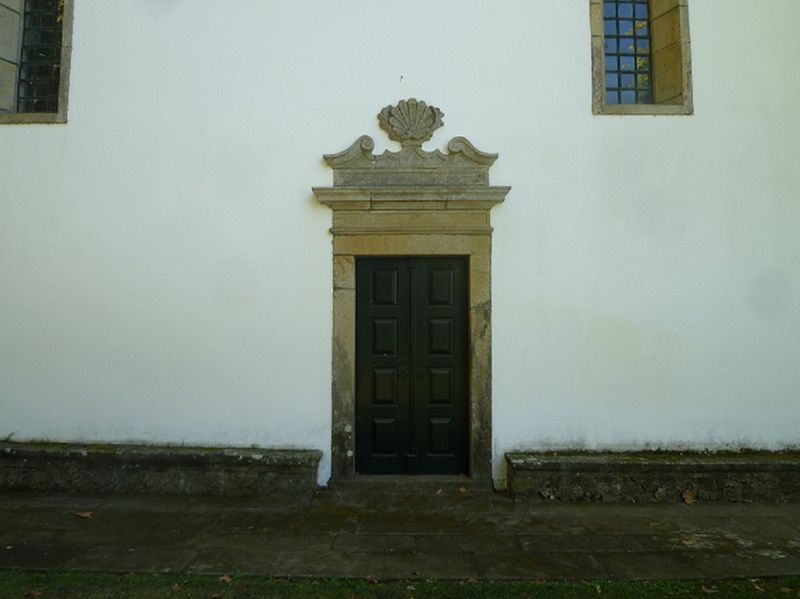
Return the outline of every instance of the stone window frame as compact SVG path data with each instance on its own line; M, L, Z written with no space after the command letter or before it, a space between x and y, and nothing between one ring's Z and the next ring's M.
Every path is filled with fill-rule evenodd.
M0 113L0 125L6 124L10 125L21 124L64 124L68 122L68 106L70 71L73 36L74 8L74 0L64 0L64 11L62 29L62 39L60 73L58 107L58 111L54 112L21 113L17 112ZM0 0L0 4L7 10L11 10L10 4L14 4L13 0ZM18 0L18 4L21 16L24 12L25 0ZM20 19L20 29L18 47L22 42L22 19Z
M653 94L653 104L607 104L605 96L605 56L604 45L603 0L590 0L591 45L592 53L592 110L594 115L690 115L694 114L691 65L691 49L688 10L688 0L650 0L651 43ZM670 82L669 87L662 84L665 80Z

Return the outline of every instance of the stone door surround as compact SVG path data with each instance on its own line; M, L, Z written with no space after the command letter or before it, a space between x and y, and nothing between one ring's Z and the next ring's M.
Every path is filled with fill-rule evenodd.
M313 187L317 201L333 209L333 328L332 351L332 479L343 479L355 476L355 308L355 262L357 256L466 256L469 264L469 473L472 478L487 479L491 477L492 444L491 439L491 207L503 201L511 187L489 186L488 172L498 155L480 152L464 136L451 139L446 152L422 150L422 146L443 123L443 113L437 108L412 98L387 106L378 115L379 123L390 139L401 142L401 151L373 155L374 142L368 135L361 136L343 152L323 156L325 161L333 170L333 187Z

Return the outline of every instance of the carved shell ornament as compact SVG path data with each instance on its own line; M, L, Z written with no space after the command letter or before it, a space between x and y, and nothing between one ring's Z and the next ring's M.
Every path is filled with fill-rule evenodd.
M443 126L443 113L439 108L427 105L424 101L419 101L414 98L398 101L396 106L391 105L384 107L378 115L380 127L387 132L390 139L399 142L404 146L420 147L423 142L431 139L434 131Z

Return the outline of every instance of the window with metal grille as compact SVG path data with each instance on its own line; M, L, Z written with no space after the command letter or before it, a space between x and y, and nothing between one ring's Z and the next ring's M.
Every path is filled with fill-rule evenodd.
M692 0L588 0L590 11L592 58L592 112L599 115L693 115L693 100L691 66L691 50L688 6Z
M650 15L649 0L604 0L603 7L604 40L605 48L605 84L607 104L647 104L652 102L651 60Z
M19 77L17 91L17 112L26 113L58 112L59 90L61 75L61 56L64 14L64 0L26 0L23 18L23 30L19 69Z

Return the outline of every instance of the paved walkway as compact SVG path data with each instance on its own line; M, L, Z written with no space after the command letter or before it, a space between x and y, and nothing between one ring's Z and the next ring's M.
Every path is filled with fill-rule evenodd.
M800 575L800 504L649 505L517 503L483 488L450 482L437 489L408 490L401 487L356 485L336 491L319 491L313 499L283 502L272 499L236 499L136 496L0 495L0 567L118 571L221 573L243 572L262 575L295 576L405 578L624 579L705 578Z

